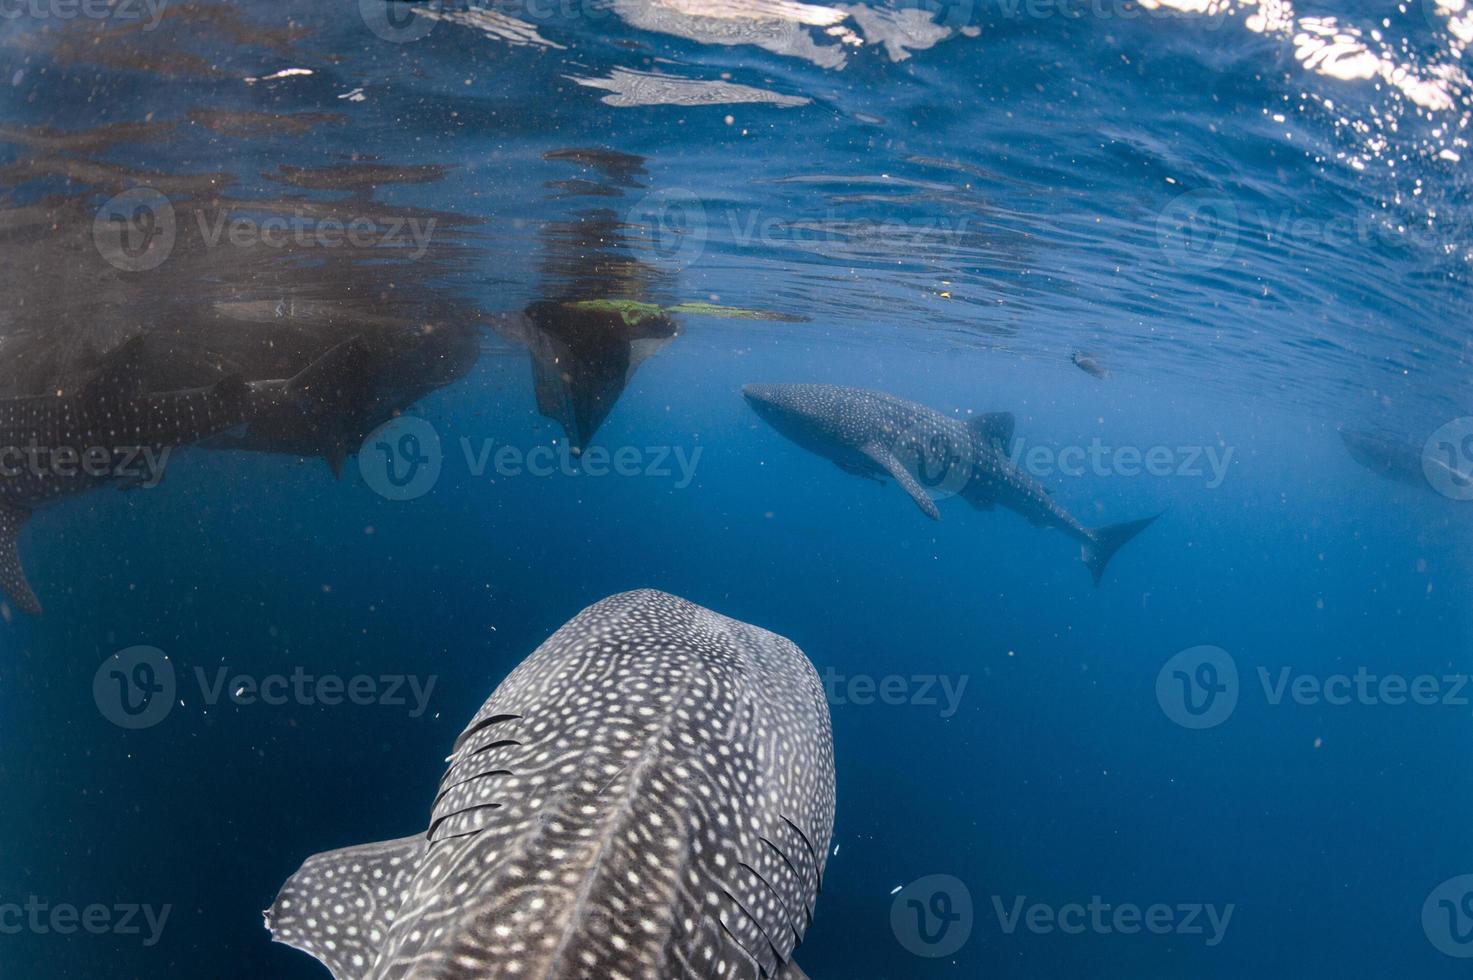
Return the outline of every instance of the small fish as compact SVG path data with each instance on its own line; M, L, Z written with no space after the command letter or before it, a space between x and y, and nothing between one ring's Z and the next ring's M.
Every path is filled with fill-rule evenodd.
M1081 351L1075 351L1072 356L1072 362L1083 371L1096 378L1103 380L1111 377L1111 372L1097 361L1093 356Z

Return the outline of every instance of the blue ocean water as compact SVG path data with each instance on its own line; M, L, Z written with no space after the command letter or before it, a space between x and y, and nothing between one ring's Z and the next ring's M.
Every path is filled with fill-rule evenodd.
M44 613L0 612L0 977L315 978L324 968L269 938L259 914L309 854L424 831L446 753L491 690L548 635L589 603L628 588L657 587L792 638L815 664L830 696L838 780L837 820L817 915L796 959L813 978L1460 977L1473 950L1469 758L1473 732L1469 407L1468 20L1459 7L1377 4L836 6L652 1L492 7L298 2L166 5L133 21L36 4L0 23L0 248L8 299L0 324L0 399L83 385L129 336L162 336L155 389L288 376L348 336L431 338L431 381L400 362L380 379L386 405L438 439L438 478L412 498L386 482L376 438L353 444L338 479L311 451L235 444L179 448L158 487L79 494L36 513L20 537L21 556ZM933 523L894 484L863 481L781 437L739 395L752 382L821 382L882 390L951 414L1013 412L1017 459L1088 527L1162 514L1092 584L1073 541L1010 512L943 498ZM162 651L178 677L167 718L129 730L106 707L108 658L139 645ZM293 674L413 678L400 704L236 703L225 693ZM63 935L6 907L53 905L167 908L159 927ZM565 348L532 311L545 304L626 304ZM139 252L96 230L119 195L141 193L149 220ZM1378 465L1347 453L1344 431L1411 448ZM572 458L573 443L627 455L602 476ZM595 400L607 417L570 422L563 396ZM1432 691L1409 704L1383 680ZM261 233L281 216L285 245Z

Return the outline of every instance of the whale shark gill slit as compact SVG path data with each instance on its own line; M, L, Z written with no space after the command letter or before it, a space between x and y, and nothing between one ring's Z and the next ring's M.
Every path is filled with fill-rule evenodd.
M458 752L465 745L474 739L478 734L491 726L509 721L520 720L522 716L501 714L489 717L468 728L457 740L452 751L454 753Z
M464 807L464 808L444 815L434 821L429 829L427 836L432 842L439 842L459 836L468 836L478 832L483 828L479 827L465 833L436 837L437 830L447 822L469 814L478 814L482 811L489 811L500 809L503 804L497 803L489 803Z
M497 748L508 747L520 747L523 743L514 739L501 739L493 741L470 752L466 757L467 760Z
M327 962L338 980L407 980L411 977L511 980L515 977L764 980L800 978L789 957L812 920L815 891L832 833L835 797L832 734L821 679L810 661L788 640L664 593L642 590L612 597L586 609L547 640L507 677L471 721L430 816L407 887L380 897L390 925L347 903L332 903L365 879L377 885L378 863L350 863L330 879L318 873L328 858L311 858L285 885L267 921L275 937ZM523 745L479 755L480 767L463 765L476 746L513 732ZM481 767L515 769L516 777L454 783ZM340 938L350 926L369 937L345 958ZM537 720L505 729L489 721L503 715Z
M478 779L500 776L514 776L513 771L502 769L478 772L444 786L435 798L434 805L438 806L445 796L455 789Z

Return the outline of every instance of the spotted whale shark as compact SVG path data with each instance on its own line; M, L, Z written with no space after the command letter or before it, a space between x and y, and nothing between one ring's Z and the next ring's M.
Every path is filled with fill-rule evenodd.
M353 376L362 353L354 340L334 349L292 379L249 383L234 375L205 388L146 394L137 389L144 343L139 337L120 347L87 384L74 393L0 399L0 594L24 613L39 614L42 606L25 573L18 551L18 534L36 510L74 495L107 486L152 486L160 480L170 451L246 424L264 412L289 404L310 405L337 388L343 378Z
M932 492L958 495L980 511L1002 506L1019 513L1035 525L1060 529L1081 543L1081 557L1098 585L1111 558L1120 548L1159 516L1092 529L1086 527L1055 500L1046 488L1015 465L1009 454L1015 423L1011 412L979 414L964 422L924 406L877 391L821 384L748 384L741 389L744 397L760 417L793 442L833 461L848 473L875 479L893 477L930 519L941 519Z
M264 914L273 939L312 954L339 980L547 980L804 979L792 956L813 917L835 816L835 781L830 722L821 679L793 642L668 594L644 589L614 596L585 609L540 646L502 682L456 741L425 831L408 838L323 853L307 859Z

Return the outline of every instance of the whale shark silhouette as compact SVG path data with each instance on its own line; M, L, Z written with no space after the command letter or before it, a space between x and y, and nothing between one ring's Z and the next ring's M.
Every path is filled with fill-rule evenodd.
M1052 498L1047 489L1016 466L1007 453L1013 437L1014 417L1009 413L986 413L964 423L923 406L878 391L819 384L748 384L742 394L760 417L798 445L836 462L846 473L878 479L893 477L928 517L939 521L940 513L928 490L941 489L957 494L981 511L1000 505L1023 515L1032 525L1059 528L1082 544L1081 556L1098 587L1108 562L1122 546L1161 515L1094 529L1086 527Z
M100 372L78 392L0 400L0 592L21 611L39 615L42 606L25 574L18 552L18 535L34 511L57 501L109 485L151 486L160 481L169 452L245 424L263 413L292 404L308 407L331 397L358 371L363 352L355 341L338 346L291 380L247 382L234 375L205 388L146 394L136 389L144 341L136 337L115 352Z
M499 686L457 740L424 834L315 855L287 881L264 918L275 939L314 955L340 980L565 978L651 980L678 977L744 980L804 978L791 956L811 921L834 823L835 781L829 714L818 672L791 641L665 593L643 590L612 596L583 611L546 641Z

